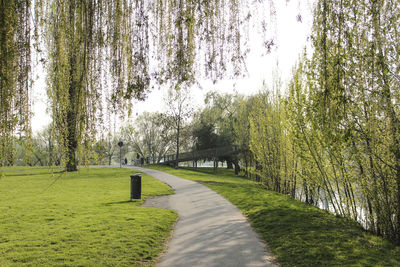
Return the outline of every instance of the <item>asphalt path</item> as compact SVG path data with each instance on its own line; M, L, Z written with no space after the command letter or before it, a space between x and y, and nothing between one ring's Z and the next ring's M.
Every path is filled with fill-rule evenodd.
M272 256L251 228L247 220L237 208L227 200L204 185L159 171L135 167L128 167L150 175L167 184L175 191L174 195L150 199L144 205L167 208L177 211L179 215L179 219L175 227L173 235L169 242L167 250L158 263L158 266L176 267L181 266L227 266L231 267L236 266L274 266Z

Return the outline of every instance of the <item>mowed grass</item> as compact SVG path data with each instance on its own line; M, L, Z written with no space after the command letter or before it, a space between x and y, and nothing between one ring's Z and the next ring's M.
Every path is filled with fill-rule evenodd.
M214 190L236 205L249 220L252 226L268 244L277 261L284 266L400 266L400 248L362 229L360 225L348 220L331 214L327 212L301 202L294 200L288 196L266 190L262 185L234 175L233 171L220 168L218 175L214 174L212 168L199 168L197 172L190 169L175 169L164 166L149 166L152 168L164 171L180 177L200 182Z
M177 218L176 212L168 210L140 207L143 199L149 196L172 194L173 192L168 186L147 175L142 175L142 200L130 201L130 175L136 171L125 169L114 168L94 169L83 169L73 173L66 173L42 169L24 169L20 167L3 169L3 175L0 179L0 266L131 266L154 265L163 248Z

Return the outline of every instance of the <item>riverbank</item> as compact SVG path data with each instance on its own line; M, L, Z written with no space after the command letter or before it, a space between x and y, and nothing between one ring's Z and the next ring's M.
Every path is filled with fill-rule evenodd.
M197 181L207 186L223 196L239 208L248 219L251 225L268 244L277 261L285 266L400 266L400 248L385 240L366 231L358 224L349 220L328 213L328 212L295 200L288 196L269 191L259 184L246 179L235 176L231 170L219 169L219 174L214 174L210 168L200 168L196 171L185 169L175 169L164 166L150 166L150 168L158 169L180 177Z

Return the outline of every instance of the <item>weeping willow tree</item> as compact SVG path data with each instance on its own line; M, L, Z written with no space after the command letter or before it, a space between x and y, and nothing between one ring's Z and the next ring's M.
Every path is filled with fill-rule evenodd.
M321 0L316 2L312 35L313 53L311 57L303 60L294 74L288 97L288 119L292 130L298 168L298 184L308 203L324 207L339 215L358 221L366 228L400 244L400 167L400 160L399 85L399 27L400 1L373 0L355 1L349 0L333 1Z
M364 224L370 229L400 244L400 156L399 81L399 34L400 2L383 0L343 1L333 2L322 0L317 5L314 27L314 45L315 51L310 65L309 88L309 119L314 137L313 149L321 151L319 172L324 182L324 189L331 194L337 213L355 219L363 217ZM361 213L357 206L365 209Z
M263 3L249 4L245 1L228 0L224 1L160 0L147 1L143 0L118 0L110 1L88 0L71 0L67 1L49 0L38 0L35 7L36 13L40 18L48 56L48 93L50 97L54 128L61 149L65 155L65 164L68 171L76 171L77 159L76 153L90 147L91 139L96 133L96 124L103 116L103 101L115 112L132 108L130 99L143 99L149 89L151 80L161 83L167 83L177 88L193 85L199 72L214 80L222 78L224 73L229 72L239 76L242 72L245 57L248 52L246 28L253 13L266 10ZM271 9L273 1L266 1Z
M295 197L344 217L360 222L363 226L381 236L400 244L400 98L399 92L400 78L400 1L382 0L342 0L338 1L318 0L315 5L313 26L311 38L313 47L311 56L304 56L293 73L286 99L275 102L268 99L256 104L251 118L251 149L263 167L262 171L267 184L270 188L279 191L279 187L270 186L272 181L291 181L294 188ZM280 113L281 107L285 109L286 113Z
M2 0L0 3L0 166L11 165L14 163L14 135L18 132L21 137L27 137L28 140L31 135L30 124L30 107L29 90L32 84L30 75L31 59L31 24L30 1L24 0Z

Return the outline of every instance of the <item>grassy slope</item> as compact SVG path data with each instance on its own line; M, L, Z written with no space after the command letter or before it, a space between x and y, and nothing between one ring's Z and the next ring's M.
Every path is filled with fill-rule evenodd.
M152 167L187 179L196 180L211 188L229 200L241 210L248 218L253 227L269 245L278 262L285 266L400 266L400 247L395 246L390 243L363 230L359 225L346 219L335 216L311 206L292 199L288 196L269 191L258 184L243 178L235 177L231 170L219 169L219 175L212 174L212 169L200 169L196 172L185 169L176 170L165 166L152 166Z
M169 187L151 177L144 175L142 181L143 200L130 201L130 180L129 176L134 171L125 169L84 169L74 173L56 173L52 175L50 170L38 170L18 171L18 170L5 169L6 176L0 177L0 266L25 265L35 266L78 265L90 266L109 265L114 266L153 265L158 256L164 248L164 241L168 237L177 217L177 213L167 210L139 207L146 196L169 194L173 193Z

